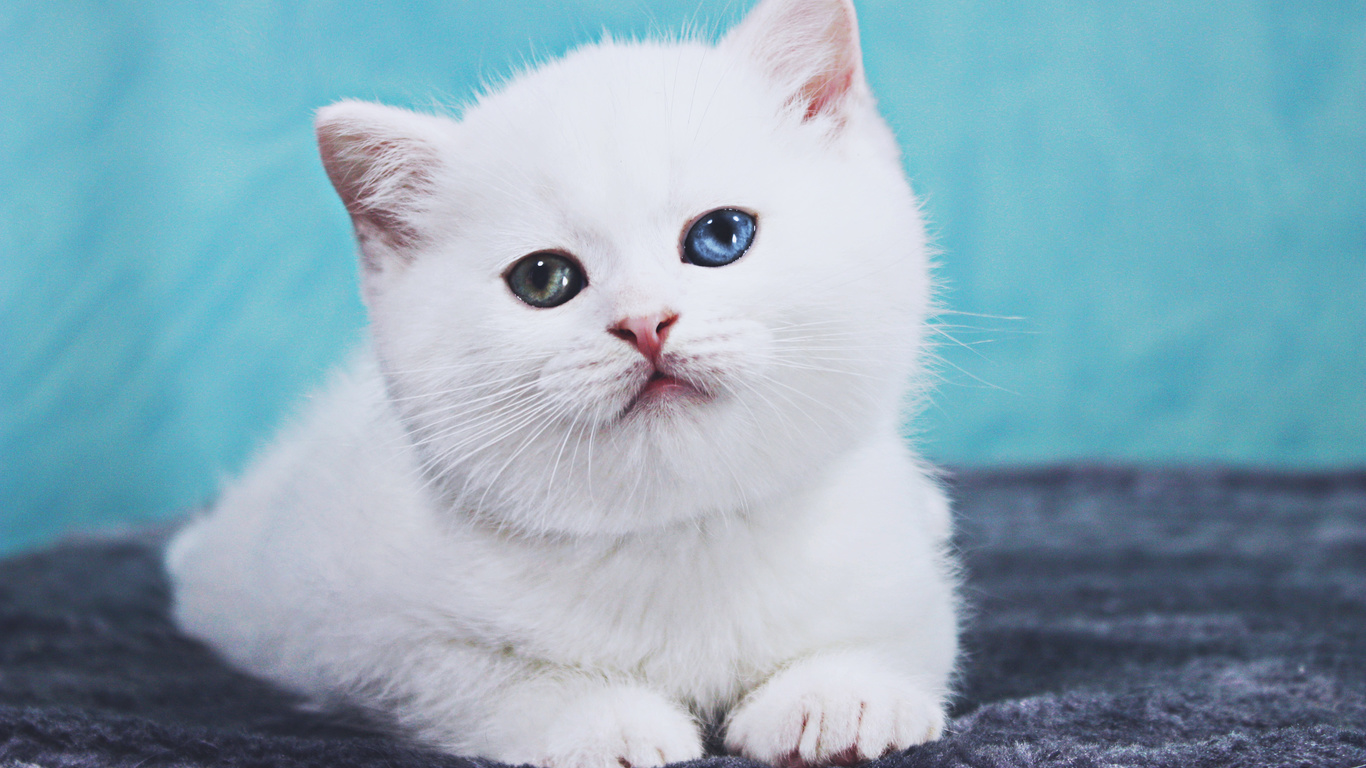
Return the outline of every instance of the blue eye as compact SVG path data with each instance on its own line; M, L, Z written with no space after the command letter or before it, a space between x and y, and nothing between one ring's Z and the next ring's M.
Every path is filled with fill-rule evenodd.
M753 241L757 225L754 216L739 210L724 208L706 213L690 227L683 238L683 254L684 260L695 265L707 267L718 267L734 262L744 254Z

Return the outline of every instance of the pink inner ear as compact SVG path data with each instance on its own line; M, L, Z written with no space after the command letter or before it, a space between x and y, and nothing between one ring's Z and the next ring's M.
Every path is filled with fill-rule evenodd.
M859 65L859 49L858 32L852 9L847 3L836 3L823 5L825 27L820 35L818 49L825 64L803 86L800 92L801 98L807 103L804 119L809 120L824 112L837 110L844 97L853 89Z
M810 120L822 114L840 116L850 94L858 88L861 76L861 57L856 16L849 0L763 0L730 36L761 63L773 78L791 90L789 104L801 108L804 120Z
M803 120L810 120L828 109L834 111L843 97L852 89L854 78L854 70L850 67L842 67L839 71L832 73L823 73L805 84L801 91L801 99L808 103Z
M407 248L418 240L418 233L409 226L402 212L431 184L429 160L412 142L353 133L349 135L319 130L319 146L325 169L345 207L352 218L356 233L363 246L378 238L394 248Z
M354 216L362 209L360 203L364 186L364 164L354 162L355 149L330 136L319 133L319 147L324 167L334 188L348 212Z

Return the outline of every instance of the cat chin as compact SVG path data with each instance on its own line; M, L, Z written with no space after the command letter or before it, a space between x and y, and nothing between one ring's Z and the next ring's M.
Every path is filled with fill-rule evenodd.
M440 489L440 506L455 516L525 533L592 537L625 535L661 530L678 524L757 514L798 489L809 486L876 424L895 421L896 399L880 400L869 376L820 388L815 382L797 379L767 394L756 392L756 382L734 378L711 380L698 376L657 377L637 371L623 376L596 400L581 393L574 399L582 408L547 424L539 423L522 437L488 446L479 452L454 453L447 446L470 442L460 434L439 442L425 439L420 426L409 425L410 441L430 487ZM830 409L814 408L801 421L776 406L837 396L844 400L839 419L827 418ZM560 403L539 406L555 410Z
M442 466L427 465L427 486L440 496L437 506L453 518L520 534L591 539L661 532L672 527L761 515L778 501L801 489L827 469L827 460L844 450L840 445L828 451L788 444L761 455L748 455L735 447L747 437L730 441L714 438L718 430L708 425L727 422L726 396L707 403L683 403L686 396L654 399L637 405L623 420L593 435L591 456L588 437L578 441L571 428L544 437L541 445L514 458L500 456Z

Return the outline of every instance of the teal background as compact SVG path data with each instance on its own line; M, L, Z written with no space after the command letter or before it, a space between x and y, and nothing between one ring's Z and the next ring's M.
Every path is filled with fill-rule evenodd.
M906 150L906 164L940 245L945 302L960 314L943 314L942 379L936 397L919 422L921 445L935 459L960 463L1038 463L1078 459L1315 467L1366 462L1366 2L1227 0L1105 3L1050 0L860 0L868 77ZM363 326L348 224L317 163L310 132L311 111L343 96L411 106L458 103L518 66L597 38L604 28L630 36L691 26L713 32L739 17L745 4L690 0L607 2L225 2L8 0L0 12L0 551L36 544L61 532L160 519L206 499L273 430L279 419L353 344Z

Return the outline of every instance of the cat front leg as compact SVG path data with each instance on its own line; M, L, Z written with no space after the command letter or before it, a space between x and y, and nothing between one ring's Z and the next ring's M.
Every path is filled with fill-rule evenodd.
M939 738L945 726L944 692L897 669L873 651L841 651L812 655L785 667L743 699L729 716L724 740L729 751L782 768L853 764Z
M551 768L648 768L702 757L703 749L698 727L686 711L658 694L643 688L618 686L591 692L569 702L547 728L544 748L531 762Z
M702 757L703 745L698 724L684 708L655 691L633 681L613 681L590 676L546 675L514 687L498 699L474 743L462 745L460 752L473 753L513 765L526 764L548 768L650 768Z

